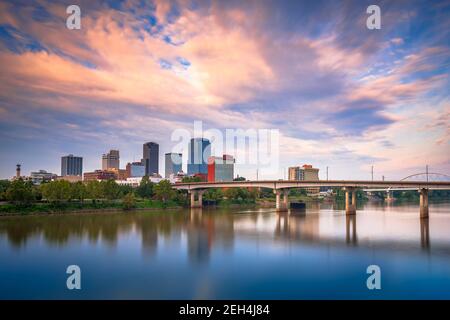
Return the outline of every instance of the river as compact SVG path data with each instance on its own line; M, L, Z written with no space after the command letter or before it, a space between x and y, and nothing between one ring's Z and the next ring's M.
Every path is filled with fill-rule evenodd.
M310 203L305 211L278 214L272 208L187 209L179 210L0 217L0 299L348 299L390 299L441 298L450 299L450 202L430 204L430 219L420 220L418 204L367 203L358 209L356 216L347 217L341 206L331 203ZM81 272L81 290L68 290L66 268L70 265L79 265ZM380 269L381 290L369 290L366 284L368 265L377 265Z

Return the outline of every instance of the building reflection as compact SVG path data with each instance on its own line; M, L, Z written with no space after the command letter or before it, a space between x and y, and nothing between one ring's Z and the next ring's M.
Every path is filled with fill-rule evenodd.
M430 251L430 219L420 219L420 236L416 223L402 219L385 223L376 216L360 214L346 216L334 211L335 203L316 203L308 204L305 210L291 210L286 213L277 213L268 209L256 209L252 211L241 211L233 209L196 209L175 211L114 213L17 217L1 217L0 222L0 236L7 238L10 246L19 250L27 245L30 240L43 239L47 244L62 246L67 245L74 239L84 239L93 244L99 243L114 249L123 234L134 234L143 256L152 257L167 244L182 246L182 250L186 250L189 261L194 264L209 263L212 251L218 249L233 250L238 237L252 241L256 240L300 243L305 244L311 243L327 245L366 246L389 249L393 244L411 248L414 243L416 247ZM448 236L444 234L445 224L440 223L434 230L438 233L432 248L450 253L450 247L444 243ZM396 238L391 229L399 230L403 233ZM359 239L357 230L365 236Z

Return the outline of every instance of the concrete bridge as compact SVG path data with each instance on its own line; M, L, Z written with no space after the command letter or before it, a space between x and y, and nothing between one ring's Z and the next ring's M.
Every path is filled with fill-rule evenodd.
M276 207L277 211L287 211L289 207L288 193L290 189L301 188L334 187L343 188L345 191L345 209L347 215L352 215L356 213L356 206L357 202L356 195L356 190L361 188L366 190L373 189L394 189L417 190L420 194L420 218L428 218L428 191L431 189L450 190L450 181L385 181L336 180L301 181L279 180L265 180L263 181L243 181L221 182L206 182L176 183L172 187L179 190L188 190L191 196L191 207L202 207L202 195L207 189L214 188L267 188L272 189L276 196Z

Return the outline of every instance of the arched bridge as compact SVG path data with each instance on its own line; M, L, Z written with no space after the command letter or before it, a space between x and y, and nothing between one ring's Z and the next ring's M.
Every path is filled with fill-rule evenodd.
M202 206L202 195L207 189L214 188L268 188L273 189L276 196L276 207L277 211L286 211L288 208L288 194L290 189L297 188L332 187L339 187L345 189L346 214L356 214L356 189L359 188L367 189L371 188L383 188L383 190L395 188L412 189L420 191L420 215L424 218L428 218L428 189L437 189L450 190L450 181L409 181L405 180L395 181L372 181L350 180L328 180L306 181L274 180L264 180L262 181L243 181L221 182L205 182L177 183L172 186L179 190L187 190L191 195L191 207L197 207ZM197 195L199 201L194 201ZM281 194L283 194L283 199L281 202Z

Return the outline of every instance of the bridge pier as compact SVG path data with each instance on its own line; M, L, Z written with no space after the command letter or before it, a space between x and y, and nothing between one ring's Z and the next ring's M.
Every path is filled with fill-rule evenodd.
M423 188L419 190L420 194L420 218L425 218L425 219L429 217L428 195L428 190L427 188Z
M352 215L356 214L356 192L355 188L351 187L346 187L345 189L344 187L345 193L345 206L346 214L348 215ZM350 200L350 196L351 194L351 198Z
M277 212L281 212L288 211L288 199L289 189L283 189L285 190L279 189L274 189L274 192L276 196L276 210ZM283 192L283 201L281 201L281 195Z
M190 196L190 207L193 208L202 208L202 197L205 190L189 190ZM197 195L198 200L196 202L195 198Z

